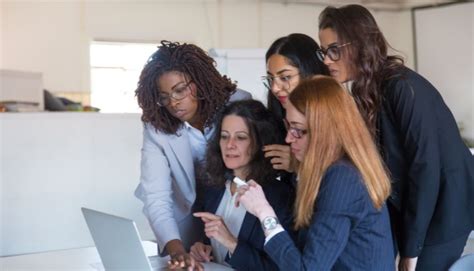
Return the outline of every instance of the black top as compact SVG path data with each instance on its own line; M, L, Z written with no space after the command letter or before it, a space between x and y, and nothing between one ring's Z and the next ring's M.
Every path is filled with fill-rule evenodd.
M383 88L384 94L383 104L378 121L380 150L391 174L393 185L393 192L388 201L399 211L392 213L392 220L398 230L398 241L401 257L415 257L419 255L424 245L441 244L467 233L474 228L474 159L461 137L454 118L438 91L424 78L406 67L399 76L386 81Z
M263 250L265 237L261 224L258 218L247 212L245 215L240 231L237 238L238 242L237 246L231 257L227 256L225 261L233 268L239 270L278 270L277 266ZM286 180L272 180L261 186L269 203L274 210L282 226L294 237L295 233L291 230L292 220L292 207L294 200L294 191L288 184ZM201 186L202 192L194 204L193 211L202 211L215 213L221 201L225 191L226 187ZM202 242L209 244L209 239L205 238ZM196 223L202 223L200 219Z

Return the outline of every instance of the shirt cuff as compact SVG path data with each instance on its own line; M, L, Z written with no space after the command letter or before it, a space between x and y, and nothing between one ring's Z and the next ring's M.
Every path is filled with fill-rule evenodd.
M280 225L276 225L278 226L274 229L268 232L268 235L266 236L264 245L266 245L269 240L277 234L284 231L284 228Z

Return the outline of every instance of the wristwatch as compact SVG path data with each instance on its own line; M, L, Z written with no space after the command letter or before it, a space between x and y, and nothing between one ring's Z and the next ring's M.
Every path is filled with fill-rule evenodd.
M276 228L278 224L280 224L278 219L277 217L269 216L267 217L265 217L261 222L262 227L264 231L270 231Z

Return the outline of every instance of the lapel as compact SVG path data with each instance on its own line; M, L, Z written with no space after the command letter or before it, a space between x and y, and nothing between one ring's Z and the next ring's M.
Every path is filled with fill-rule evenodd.
M242 225L240 230L238 239L241 240L246 240L244 241L250 240L252 232L253 232L254 228L255 227L260 225L256 225L256 223L259 223L258 219L254 216L248 212L246 212Z
M206 192L212 195L207 197L209 199L206 205L205 209L214 214L215 214L217 210L221 200L223 196L225 191L225 187L224 187L217 190L207 190Z
M195 185L194 168L193 159L191 154L192 154L187 132L186 127L182 126L184 127L177 131L177 135L173 135L168 142L171 150L172 150L176 158L176 162L180 165L181 168L185 173L188 182L193 191L196 189Z

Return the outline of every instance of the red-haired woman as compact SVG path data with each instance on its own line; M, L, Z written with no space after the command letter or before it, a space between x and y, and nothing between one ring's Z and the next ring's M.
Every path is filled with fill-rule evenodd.
M287 134L286 140L299 163L296 198L294 209L294 227L299 231L296 244L281 226L273 209L265 198L261 186L252 181L246 186L239 188L239 202L260 220L266 236L265 251L281 270L358 270L393 271L395 267L389 217L385 202L390 192L390 182L375 144L353 99L336 80L327 76L316 76L311 79L302 81L289 96L289 103L286 108Z

